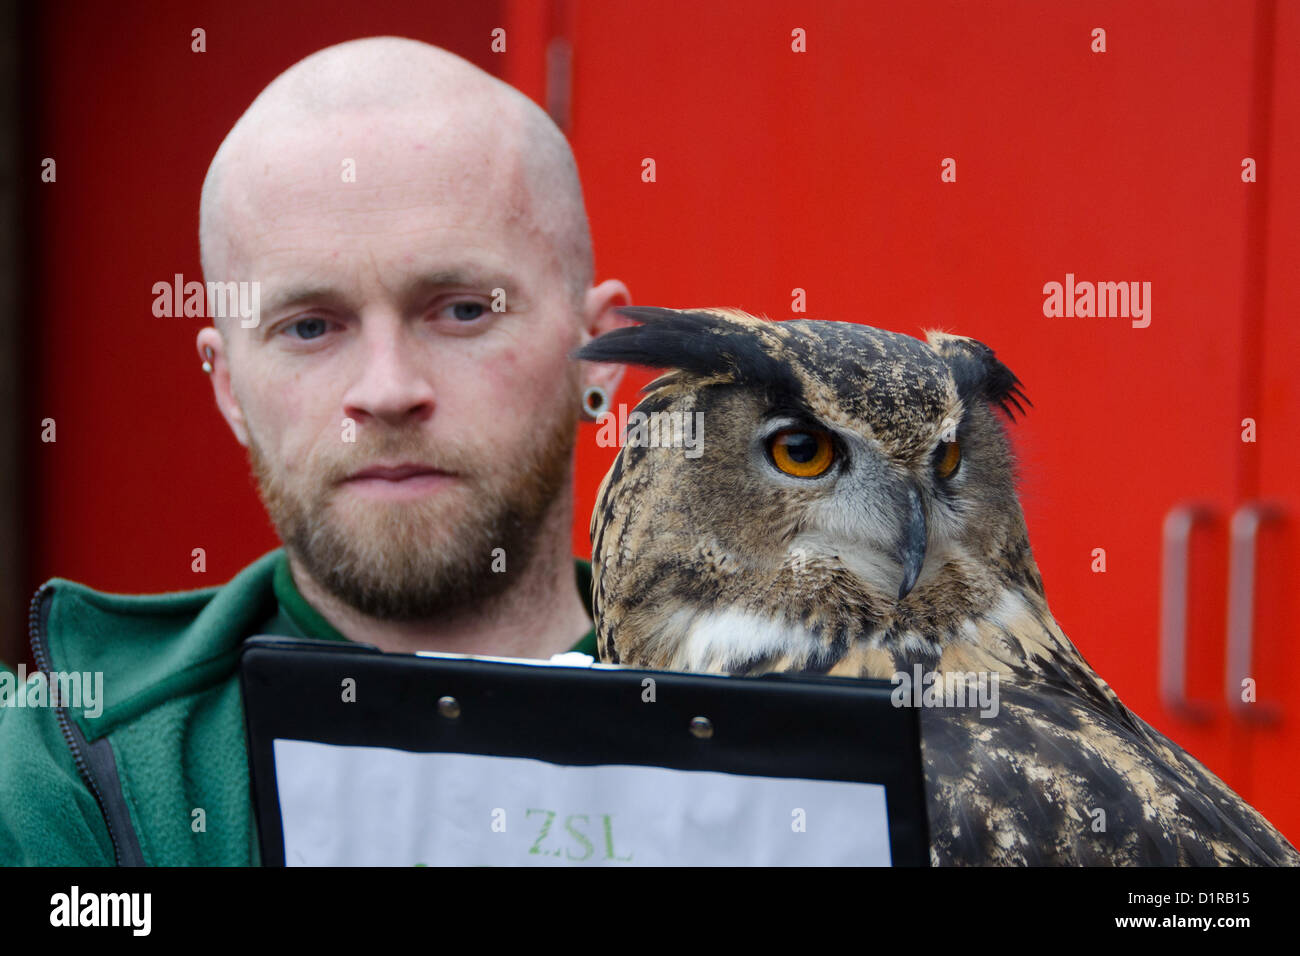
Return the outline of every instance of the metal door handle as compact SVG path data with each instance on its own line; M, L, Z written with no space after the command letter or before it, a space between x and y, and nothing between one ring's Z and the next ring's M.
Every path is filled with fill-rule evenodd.
M1188 700L1186 690L1187 608L1189 546L1191 533L1197 521L1208 521L1213 513L1209 507L1198 504L1183 504L1172 509L1166 514L1163 526L1163 540L1160 643L1158 664L1160 697L1166 708L1184 718L1195 721L1203 721L1209 718L1209 709L1205 704Z
M1261 523L1282 518L1282 510L1272 504L1252 502L1238 508L1232 515L1230 533L1229 580L1224 698L1232 712L1244 718L1260 721L1276 719L1279 715L1279 708L1271 703L1242 701L1241 679L1252 676L1253 660L1253 633L1255 602L1256 541Z

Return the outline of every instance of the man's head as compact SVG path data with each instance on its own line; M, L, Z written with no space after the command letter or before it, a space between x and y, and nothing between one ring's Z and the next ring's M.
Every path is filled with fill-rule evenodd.
M198 335L199 353L211 350L216 401L240 442L247 445L268 512L291 554L318 583L346 603L377 618L412 620L456 612L498 592L526 568L540 534L568 534L573 441L582 388L596 383L611 391L618 380L597 366L576 366L567 353L616 321L612 309L627 301L626 288L612 280L594 288L590 239L575 165L563 135L527 97L447 52L408 39L374 38L330 47L296 64L265 88L220 146L203 186L200 234L206 280L259 282L260 315L253 329L230 317Z

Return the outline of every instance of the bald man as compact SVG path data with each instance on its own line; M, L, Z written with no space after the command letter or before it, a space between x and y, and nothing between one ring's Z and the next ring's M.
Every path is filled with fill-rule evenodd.
M613 309L630 301L625 286L613 280L594 285L591 245L576 167L564 136L531 100L456 56L413 40L374 38L328 47L274 79L240 118L216 153L201 191L200 246L207 281L256 283L256 314L218 319L195 343L221 414L248 453L266 508L285 547L262 557L220 589L152 597L104 595L56 578L37 595L34 646L43 671L104 673L100 714L75 707L0 709L0 863L236 865L258 863L236 662L242 640L258 632L365 642L392 651L428 650L539 658L572 649L596 654L589 607L590 567L571 556L573 446L587 390L612 394L621 370L572 363L569 352L619 322Z

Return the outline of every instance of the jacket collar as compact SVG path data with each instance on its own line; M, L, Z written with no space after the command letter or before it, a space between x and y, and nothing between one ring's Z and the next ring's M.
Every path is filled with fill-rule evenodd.
M257 630L277 610L272 575L280 549L260 557L223 586L192 591L147 595L106 594L65 579L53 578L37 593L33 641L43 643L49 669L56 672L103 673L103 701L100 716L89 719L80 709L67 710L91 742L168 700L214 686L227 679L235 666L242 637Z
M91 743L171 699L219 685L235 670L243 638L260 631L282 606L308 635L344 638L298 595L281 548L263 555L222 586L190 591L145 595L123 595L101 592L59 577L46 582L34 600L34 641L41 641L49 669L55 672L103 673L100 716L89 719L81 709L68 708L68 712ZM575 561L577 585L591 614L591 567L587 561ZM595 628L591 629L574 648L596 658ZM315 617L302 621L300 603ZM317 617L330 632L310 626ZM291 598L283 594L286 579Z

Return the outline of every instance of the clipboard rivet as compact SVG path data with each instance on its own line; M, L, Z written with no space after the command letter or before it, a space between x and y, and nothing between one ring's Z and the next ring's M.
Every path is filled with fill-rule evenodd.
M451 696L444 696L438 699L437 705L438 711L441 716L451 719L455 719L459 717L461 712L461 708L457 699Z
M690 730L693 735L700 739L707 739L712 737L713 733L713 726L711 721L707 717L697 716L692 719L690 723Z

